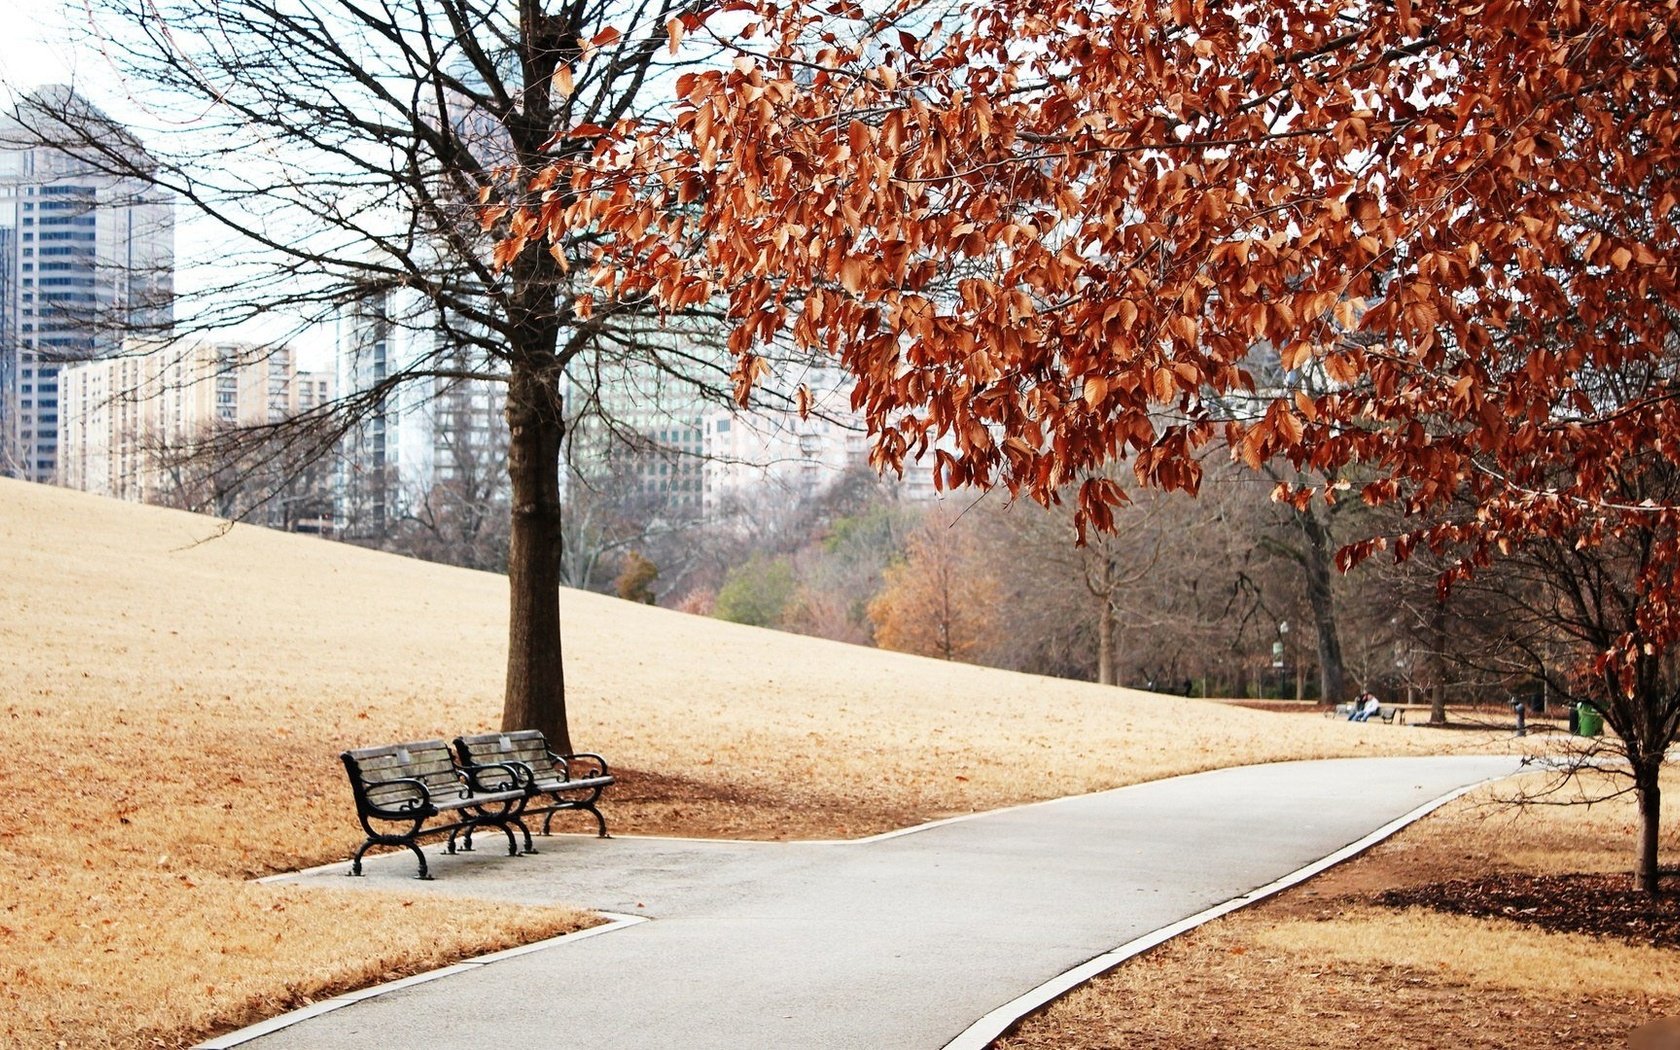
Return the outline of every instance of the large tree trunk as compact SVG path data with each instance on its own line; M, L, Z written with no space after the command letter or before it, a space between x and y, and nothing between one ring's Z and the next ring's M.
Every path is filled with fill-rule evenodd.
M1656 759L1644 758L1634 761L1634 773L1640 823L1637 864L1635 875L1637 888L1653 896L1659 892L1659 874L1658 853L1661 801L1660 775L1661 757Z
M562 349L559 334L572 323L564 273L557 259L537 244L526 244L504 272L510 322L506 414L509 431L508 467L512 499L508 570L510 593L509 651L503 714L504 729L541 729L554 751L572 753L565 697L558 593L562 576L564 542L560 493L560 466L566 423L560 385L564 363L584 345L580 340ZM558 152L549 152L555 129L572 121L555 112L554 74L559 67L575 60L581 50L583 5L562 5L562 13L545 14L542 0L519 0L518 56L521 106L502 121L520 166L532 172L550 163L563 165L590 147L588 139L574 138ZM577 341L587 333L571 331Z
M556 752L572 752L565 702L558 595L562 547L559 465L564 426L556 368L541 369L528 361L517 361L511 371L506 411L510 432L508 467L513 492L508 570L510 594L509 650L502 724L504 729L541 729Z

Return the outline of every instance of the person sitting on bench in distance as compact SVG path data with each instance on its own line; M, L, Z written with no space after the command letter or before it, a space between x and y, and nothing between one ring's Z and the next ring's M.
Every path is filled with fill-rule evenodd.
M1349 716L1349 721L1360 722L1368 721L1380 709L1380 702L1376 696L1367 689L1357 697Z

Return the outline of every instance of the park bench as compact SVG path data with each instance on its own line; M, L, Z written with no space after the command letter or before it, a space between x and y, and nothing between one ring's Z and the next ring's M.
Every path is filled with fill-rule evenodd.
M1406 708L1394 705L1380 705L1377 712L1372 716L1371 720L1379 720L1388 723L1406 724ZM1354 705L1350 703L1339 703L1331 710L1325 712L1325 716L1345 720L1349 718L1354 709Z
M354 854L350 875L361 876L363 855L374 845L405 846L419 858L419 879L430 879L426 858L416 842L423 835L448 833L448 853L455 854L458 834L467 833L463 849L471 850L471 831L486 826L500 827L507 836L510 856L520 852L512 828L519 827L529 846L530 836L520 818L528 796L523 775L514 768L483 762L468 770L456 765L448 744L441 739L348 750L340 755L350 778L359 820L368 837Z
M454 744L461 765L465 770L508 768L516 770L529 797L525 814L544 814L543 834L548 836L554 814L570 810L587 811L596 818L599 837L608 837L606 822L596 804L605 788L616 782L603 757L592 753L575 753L562 756L551 751L542 732L535 729L458 737ZM531 846L527 832L527 850Z

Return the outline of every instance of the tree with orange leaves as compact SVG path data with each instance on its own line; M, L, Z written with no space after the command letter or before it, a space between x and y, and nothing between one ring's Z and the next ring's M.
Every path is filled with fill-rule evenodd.
M885 568L881 590L868 605L868 615L875 628L875 642L882 648L974 663L996 644L1001 629L995 610L1002 591L972 549L972 542L941 512L936 509L907 541L905 559Z
M1444 585L1528 544L1566 541L1580 551L1637 539L1615 602L1577 640L1572 689L1604 711L1630 763L1644 818L1638 876L1656 889L1657 771L1680 723L1680 510L1663 481L1680 463L1674 377L1680 358L1680 121L1680 19L1668 0L1454 0L1438 5L1325 0L1298 6L995 0L940 14L913 0L870 11L842 1L726 4L751 18L748 30L711 38L741 50L732 67L684 74L670 120L625 126L571 174L569 204L542 209L540 228L598 230L597 272L611 294L655 294L672 310L727 298L742 392L763 376L762 349L781 337L850 368L883 470L931 449L942 485L995 486L1047 503L1070 494L1082 527L1109 528L1126 492L1100 469L1124 459L1147 485L1195 491L1202 475L1195 453L1220 438L1250 467L1280 457L1330 480L1318 490L1279 485L1278 500L1351 497L1402 506L1416 528L1344 548L1343 567L1386 548L1402 559L1422 543L1450 557ZM1247 360L1258 346L1279 356L1285 381L1261 388ZM671 22L671 45L707 29L699 13Z

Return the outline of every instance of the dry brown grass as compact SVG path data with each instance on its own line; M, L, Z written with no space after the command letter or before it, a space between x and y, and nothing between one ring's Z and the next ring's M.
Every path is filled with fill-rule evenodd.
M1419 909L1399 910L1352 904L1328 919L1266 923L1251 931L1255 951L1309 958L1318 966L1368 966L1374 961L1412 971L1450 974L1453 982L1498 992L1506 990L1544 994L1569 986L1618 997L1642 996L1680 989L1680 955L1672 950L1611 942L1585 935L1548 932L1507 921L1442 914Z
M1229 1050L1233 1047L1261 1047L1285 1050L1364 1050L1405 1047L1459 1050L1608 1050L1626 1046L1629 1030L1654 1018L1680 1013L1680 1000L1670 987L1652 985L1637 993L1570 985L1564 975L1548 987L1532 989L1468 982L1434 964L1415 968L1372 955L1353 963L1258 946L1253 936L1264 924L1256 915L1240 915L1177 939L1099 982L1079 988L1026 1029L995 1045L1001 1050ZM1599 949L1594 939L1551 934L1547 955L1552 962Z
M1553 933L1498 919L1474 919L1418 909L1393 910L1366 903L1377 890L1501 872L1625 871L1629 865L1635 814L1628 798L1588 808L1513 809L1490 803L1492 794L1510 795L1510 785L1501 785L1447 807L1359 858L1257 907L1217 920L1082 987L1027 1021L997 1045L1000 1050L1104 1050L1111 1047L1204 1050L1240 1045L1349 1050L1378 1046L1462 1047L1477 1050L1554 1050L1624 1046L1630 1030L1655 1018L1680 1014L1680 953L1579 934ZM1665 841L1680 839L1680 814L1665 822ZM1668 790L1680 787L1678 774L1668 777Z
M475 731L496 722L505 649L504 580L243 526L214 539L215 523L198 517L0 480L0 722L6 729L0 783L7 815L0 827L0 1036L7 1045L144 1046L173 1043L335 989L576 926L580 917L562 909L492 909L440 900L329 894L298 895L241 881L249 876L342 858L360 839L336 755L344 747ZM568 681L576 741L637 772L608 803L616 831L762 836L859 834L921 819L1244 762L1489 747L1491 740L1267 713L942 663L724 624L581 593L565 593Z

